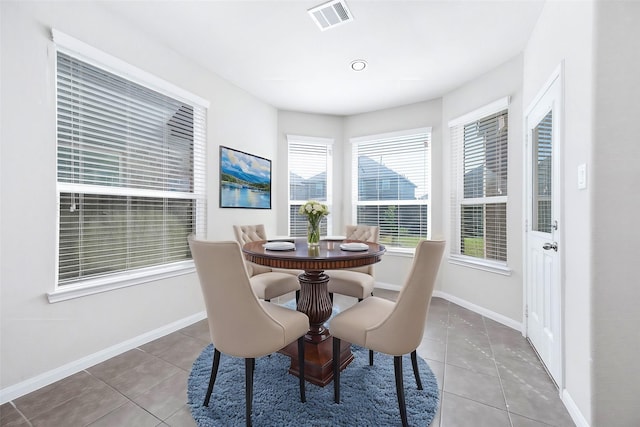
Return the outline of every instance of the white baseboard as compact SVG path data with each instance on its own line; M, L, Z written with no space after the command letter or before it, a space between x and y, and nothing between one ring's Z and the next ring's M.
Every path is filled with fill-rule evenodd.
M0 390L0 404L6 403L95 365L137 347L181 329L206 318L206 312L202 311L193 315L156 329L57 368L16 384ZM517 330L522 331L522 324L506 317L444 292L435 290L432 296L442 298ZM562 399L571 417L578 427L591 427L566 389L562 392ZM400 286L386 283L376 282L376 288L400 291Z
M434 290L433 296L441 298L454 303L493 320L504 325L512 328L524 334L523 324L500 314L493 312L482 307L442 291ZM576 426L577 427L590 427L590 425L571 397L568 391L564 389L561 395L562 400ZM386 283L376 282L375 287L377 288L398 291L402 290L400 286Z
M485 308L469 302L460 298L439 290L434 290L433 296L442 298L461 306L474 312L484 316L504 325L522 332L523 328L522 322L518 322L503 315L496 313Z
M29 379L0 390L0 404L3 404L53 383L97 364L137 347L181 329L201 320L206 318L206 312L202 311L193 315L174 322L125 341L52 370L41 374Z
M399 292L401 290L401 286L400 285L392 284L381 282L375 282L374 288L375 287L376 288L388 290L397 291Z
M433 296L442 298L489 318L497 322L522 332L523 328L522 322L518 322L500 314L493 312L482 307L442 291L434 290ZM382 282L376 282L374 287L378 288L396 291L401 291L401 286Z
M561 398L571 417L577 427L590 427L589 423L584 416L577 406L575 402L571 397L568 391L565 388L562 393Z

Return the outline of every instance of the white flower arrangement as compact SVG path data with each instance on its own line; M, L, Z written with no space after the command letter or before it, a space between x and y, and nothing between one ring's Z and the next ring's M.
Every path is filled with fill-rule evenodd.
M307 232L307 241L310 247L316 247L319 245L320 237L320 222L323 217L329 215L328 206L317 201L310 200L300 207L299 214L306 216L308 221Z
M299 210L299 214L306 216L310 222L317 222L324 216L326 216L330 213L328 209L327 205L321 203L317 201L311 200L301 206Z

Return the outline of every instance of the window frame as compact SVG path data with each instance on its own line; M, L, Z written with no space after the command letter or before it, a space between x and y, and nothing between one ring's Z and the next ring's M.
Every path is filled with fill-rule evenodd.
M503 196L487 196L468 198L464 198L464 157L461 153L464 149L464 134L459 130L470 124L506 110L509 115L510 97L506 96L461 116L449 121L448 125L450 134L451 199L450 225L452 238L449 246L448 263L509 276L512 270L509 266L508 213L509 207L508 194ZM487 258L482 258L461 254L461 220L460 213L462 206L485 206L492 204L505 204L505 220L504 227L507 232L505 246L506 261ZM509 135L507 133L507 159L508 157ZM509 166L507 162L507 188L508 186Z
M426 206L427 212L427 219L426 224L427 232L426 239L430 239L432 231L431 228L433 214L432 205L432 127L426 125L425 127L415 128L350 138L351 148L351 178L352 182L351 199L351 222L355 225L358 221L358 206L381 206L386 205L409 206ZM426 133L427 145L425 153L427 165L426 190L429 196L427 199L397 200L399 199L384 199L364 201L359 201L359 193L358 164L359 160L358 155L358 146L365 143L374 144L378 142L382 144L384 140L396 140ZM394 246L386 245L387 253L394 254L414 255L416 248ZM386 183L382 180L383 186L389 184L389 188L391 187L390 182ZM378 221L378 227L381 223Z
M199 233L206 231L205 153L206 149L206 124L209 102L157 77L54 29L52 31L53 46L51 58L53 62L55 113L57 119L58 113L58 52L117 76L123 79L184 103L194 108L194 126L201 125L200 135L193 138L193 191L184 192L103 185L61 182L56 172L56 229L54 290L46 294L49 302L53 303L84 296L195 272L195 267L192 259L171 262L110 273L94 277L90 277L60 285L60 210L61 196L65 193L80 193L90 195L111 195L125 197L138 197L161 198L176 200L183 199L193 200L194 211L193 216L195 230ZM200 119L196 122L196 108ZM58 170L58 159L56 155L56 171ZM56 135L56 148L59 143Z
M326 200L316 199L324 204L328 207L330 214L322 219L321 224L321 231L326 227L326 234L320 233L324 235L331 234L329 230L333 230L333 219L332 214L334 205L333 200L333 152L334 138L315 137L299 135L287 134L287 163L288 167L287 176L287 232L290 237L303 237L303 235L292 234L292 225L291 210L292 206L297 206L302 205L308 201L308 199L302 200L292 200L291 195L291 168L290 164L291 148L291 144L296 144L312 146L321 146L326 147L326 179L325 183L326 189Z

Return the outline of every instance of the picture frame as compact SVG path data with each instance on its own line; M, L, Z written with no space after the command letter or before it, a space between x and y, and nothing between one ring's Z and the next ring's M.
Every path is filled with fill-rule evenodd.
M271 181L272 163L269 159L224 146L220 145L220 208L271 209Z

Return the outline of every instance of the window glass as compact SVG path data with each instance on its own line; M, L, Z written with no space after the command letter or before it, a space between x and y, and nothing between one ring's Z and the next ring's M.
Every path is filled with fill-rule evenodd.
M552 233L552 181L552 155L553 151L552 142L553 112L550 110L547 114L533 130L533 134L534 154L537 160L534 171L534 178L536 185L533 186L534 196L532 230L547 233Z
M153 90L59 50L57 54L57 174L59 205L58 285L63 286L128 271L191 260L187 239L189 234L204 230L204 172L205 109Z
M359 224L376 225L380 227L380 242L390 248L415 248L419 240L429 238L430 174L430 128L422 128L388 134L367 136L353 139L353 183L354 215L353 222Z
M454 186L452 217L454 240L451 250L455 254L480 259L506 263L507 259L507 183L508 161L508 112L507 109L484 115L477 119L468 121L452 127L452 164Z
M325 138L318 138L288 135L288 144L289 186L289 236L305 236L307 232L307 217L298 213L299 208L309 200L315 200L327 205L331 213L332 209L331 187L332 173L332 144L333 140ZM332 219L330 215L322 218L320 225L321 236L330 234Z

